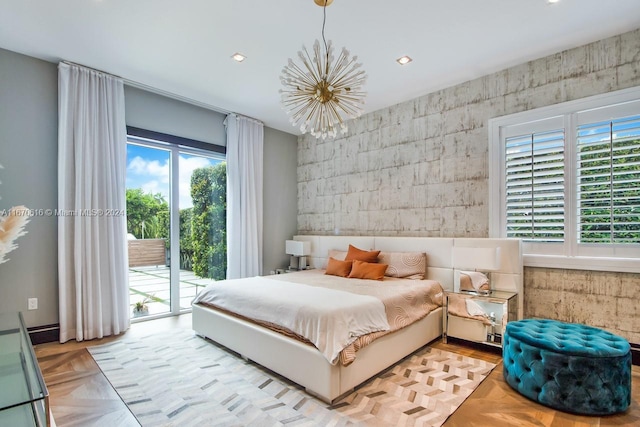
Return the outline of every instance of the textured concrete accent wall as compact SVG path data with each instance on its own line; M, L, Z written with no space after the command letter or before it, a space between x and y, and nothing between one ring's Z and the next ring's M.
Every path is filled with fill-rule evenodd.
M488 235L488 137L487 122L491 118L633 86L640 84L640 29L625 34L559 53L432 93L401 104L373 112L349 123L348 135L329 141L318 140L308 135L299 138L298 160L298 233L397 235L455 237L482 237Z
M524 278L524 310L526 317L537 317L548 318L575 323L581 323L605 329L622 336L635 343L640 343L640 311L637 303L640 299L640 275L631 273L611 273L607 272L534 268L526 267Z
M488 237L488 137L487 122L491 118L621 89L640 85L640 29L535 60L400 104L370 113L350 123L348 134L331 141L321 141L307 135L298 138L298 234L384 235L449 237ZM565 305L560 318L555 312L554 304L525 298L525 316L577 319L586 311L622 314L622 318L637 318L640 313L625 295L599 300L587 293ZM547 285L560 292L567 282L578 282L585 272L563 271L564 281L540 284L547 270L537 275L534 269L527 269L525 280L531 290ZM628 330L612 326L619 321L611 319L607 327L629 337ZM635 288L640 287L638 275L631 275L627 281ZM604 277L616 281L621 276L614 273L601 273Z

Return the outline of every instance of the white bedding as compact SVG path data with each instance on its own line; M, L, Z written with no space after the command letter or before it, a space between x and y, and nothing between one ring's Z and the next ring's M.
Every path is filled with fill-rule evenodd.
M193 303L206 303L254 319L282 326L306 338L316 346L330 363L336 364L341 351L360 336L379 331L386 331L390 329L383 302L375 297L337 290L278 280L275 276L265 277L257 277L216 282L208 286L194 299Z

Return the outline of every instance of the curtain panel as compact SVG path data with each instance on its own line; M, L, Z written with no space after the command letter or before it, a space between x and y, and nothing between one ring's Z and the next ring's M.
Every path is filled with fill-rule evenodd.
M126 147L126 134L123 81L119 78L72 64L59 63L59 105L58 202L60 213L58 220L58 254L60 341L93 339L123 333L130 325L125 207Z
M229 114L224 122L227 130L227 279L250 277L262 274L263 206L263 160L264 128L262 123L252 119L234 114Z

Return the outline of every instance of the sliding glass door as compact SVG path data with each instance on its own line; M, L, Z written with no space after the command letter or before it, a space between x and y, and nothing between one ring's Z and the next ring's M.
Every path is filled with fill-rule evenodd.
M152 317L170 314L177 314L190 308L191 301L200 290L214 279L224 279L226 272L226 167L223 155L167 142L129 136L127 154L127 225L128 229L130 302L132 316L138 318Z
M132 316L137 317L170 313L171 290L169 250L171 246L170 232L171 152L167 147L151 144L129 142L127 146L127 171L126 190L130 301Z

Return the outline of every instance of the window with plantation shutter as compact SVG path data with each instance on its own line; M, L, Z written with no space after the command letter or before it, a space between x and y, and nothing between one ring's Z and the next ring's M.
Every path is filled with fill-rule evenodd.
M640 243L640 115L580 125L577 129L577 175L578 243L603 243L636 244Z
M563 129L549 131L515 136L505 139L505 186L506 208L506 236L546 242L564 242L564 133Z
M526 266L640 272L640 88L632 88L489 120L490 153L489 182L490 237L522 238Z

